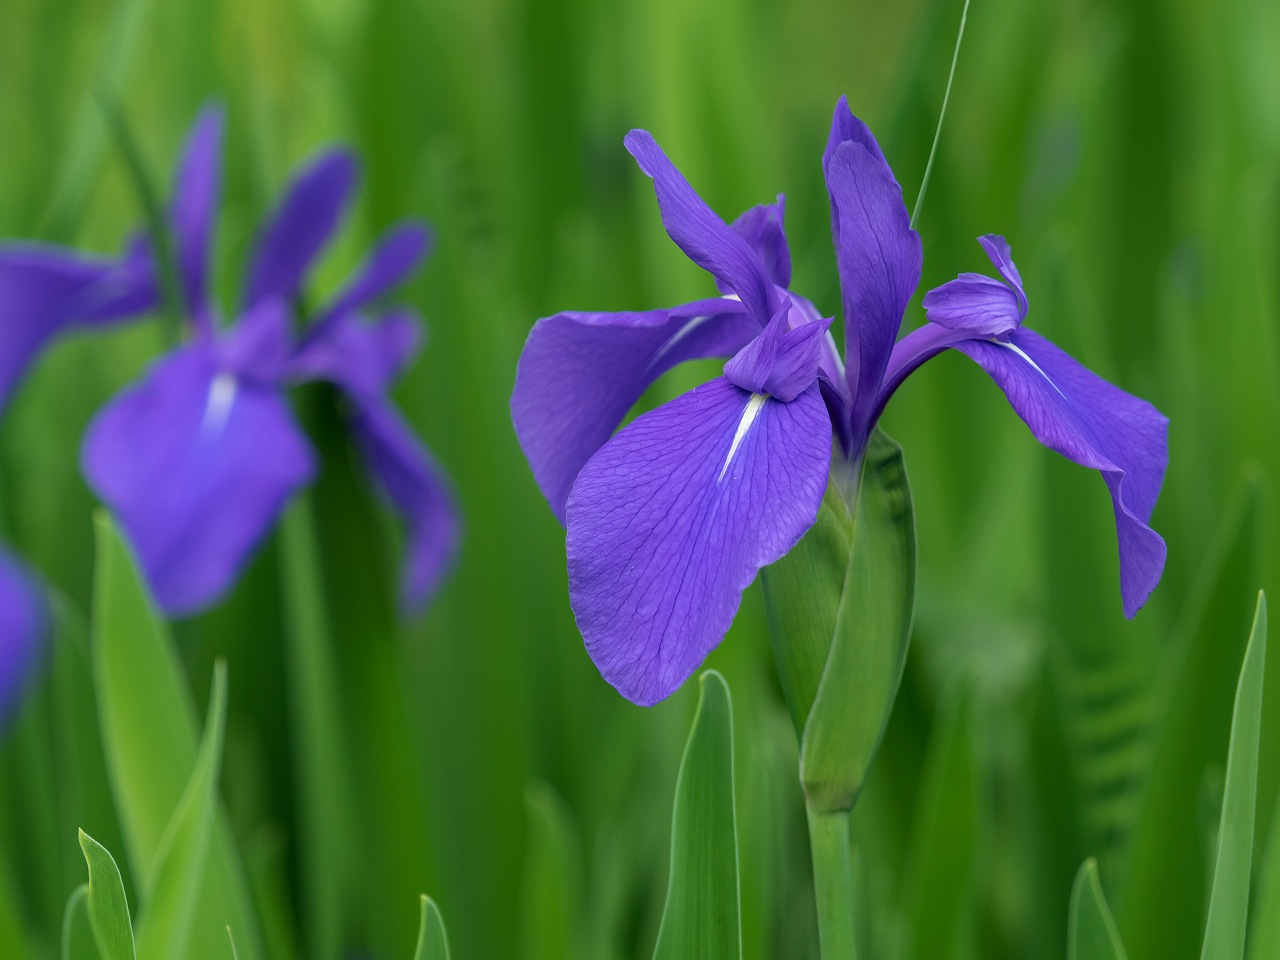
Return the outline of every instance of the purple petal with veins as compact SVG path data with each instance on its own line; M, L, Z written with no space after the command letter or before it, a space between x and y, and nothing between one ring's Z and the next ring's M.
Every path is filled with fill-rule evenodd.
M635 313L562 313L536 321L520 357L510 406L515 431L538 484L557 517L563 522L565 503L577 475L593 454L605 444L648 387L663 373L686 360L708 357L730 357L760 332L760 324L735 300L713 298L670 309Z
M747 392L719 377L634 420L596 453L580 472L567 503L567 542L570 600L589 653L602 675L630 700L643 705L654 704L678 688L721 640L736 612L743 592L761 567L782 557L813 524L827 483L831 446L831 423L816 384L788 403Z

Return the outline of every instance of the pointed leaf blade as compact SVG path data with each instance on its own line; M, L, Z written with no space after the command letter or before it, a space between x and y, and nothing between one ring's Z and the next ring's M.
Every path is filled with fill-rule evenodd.
M436 903L429 897L424 894L421 898L421 915L419 937L413 960L449 960L449 951L446 931L442 917Z
M103 960L135 960L133 935L126 897L120 872L111 854L81 829L79 841L88 866L89 878L85 899L90 923Z
M1127 956L1100 884L1096 860L1090 858L1081 866L1074 883L1071 899L1068 935L1068 960L1127 960Z
M1233 712L1225 787L1218 837L1218 847L1201 960L1241 960L1244 954L1253 846L1267 622L1265 594L1260 593L1240 675Z
M656 960L740 960L742 955L738 855L734 789L732 707L728 686L717 671L705 671L700 678L700 699L678 775L673 818L669 888L654 956Z

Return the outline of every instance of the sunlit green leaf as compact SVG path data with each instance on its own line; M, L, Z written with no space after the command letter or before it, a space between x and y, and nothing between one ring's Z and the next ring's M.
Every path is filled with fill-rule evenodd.
M1096 860L1089 859L1079 869L1072 892L1068 933L1068 960L1128 960L1100 884Z
M450 956L446 931L441 914L436 904L430 897L423 895L421 899L421 915L419 933L414 960L449 960Z
M582 956L581 873L581 851L570 812L563 801L548 785L540 783L531 786L526 792L529 826L522 904L523 922L521 940L522 957L526 960L569 960Z
M186 955L196 906L206 872L207 850L217 811L217 783L221 760L227 693L226 666L220 661L215 668L206 724L194 770L162 840L149 877L139 918L137 937L137 950L140 960L165 960Z
M135 960L134 940L126 896L118 867L108 851L81 829L79 839L88 867L89 879L85 897L89 919L102 960Z
M128 549L105 514L97 520L98 547L94 610L94 669L104 749L133 875L149 878L197 760L196 711L167 628L154 609ZM257 929L241 866L227 826L220 815L215 818L202 895L198 899L187 960L225 960L224 931L229 922L237 930L239 947L245 960L259 960Z
M1259 594L1253 625L1246 648L1234 705L1221 819L1217 837L1217 854L1201 960L1242 960L1245 945L1253 848L1262 697L1265 664L1267 620L1265 594Z
M732 708L728 687L719 673L707 670L700 677L700 700L680 768L673 816L670 872L666 903L654 955L655 960L738 960L742 953L733 758Z

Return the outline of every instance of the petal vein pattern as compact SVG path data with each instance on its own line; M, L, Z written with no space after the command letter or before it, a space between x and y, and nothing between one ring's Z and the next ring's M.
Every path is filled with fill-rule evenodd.
M649 706L672 693L719 643L731 623L744 591L761 567L783 556L813 524L826 486L831 450L831 423L816 383L788 404L748 393L722 376L635 420L595 454L579 474L567 504L567 551L571 602L588 651L604 677L632 701Z

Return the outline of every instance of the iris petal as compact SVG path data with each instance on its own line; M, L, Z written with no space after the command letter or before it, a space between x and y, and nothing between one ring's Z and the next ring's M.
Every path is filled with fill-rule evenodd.
M789 403L763 398L718 378L636 419L597 452L580 472L567 504L567 546L570 598L587 650L604 677L631 701L648 706L670 695L719 643L736 613L742 594L761 567L782 557L813 524L826 486L831 450L831 424L816 383Z
M567 312L540 319L532 329L519 360L511 404L514 428L537 482L558 518L563 522L566 499L582 466L611 436L625 416L659 375L688 359L732 355L761 331L760 324L735 301L715 297L671 309L634 313L591 313Z
M250 262L250 271L243 304L247 309L271 296L292 300L296 295L307 270L328 241L346 209L356 178L356 160L349 151L333 150L322 154L308 164L294 179L280 204L259 235Z
M127 390L99 413L89 428L82 456L83 469L92 487L119 519L137 551L159 605L172 614L191 614L211 605L230 587L258 543L262 540L296 490L309 481L315 469L312 450L295 423L286 399L280 389L228 371L219 361L216 346L202 339L159 361L142 382Z
M1007 343L969 339L954 345L980 365L1002 389L1016 412L1040 442L1076 463L1100 471L1112 496L1119 542L1121 591L1125 616L1133 618L1160 579L1167 551L1163 540L1149 525L1168 462L1167 419L1152 405L1125 392L1097 376L1033 330L1018 329Z
M845 328L846 375L852 400L853 437L869 434L871 413L904 313L920 279L922 263L922 242L911 226L900 188L869 131L855 118L840 122L841 110L848 111L842 99L831 136L847 133L849 138L829 146L824 168L833 211L833 231L841 286Z
M461 524L454 491L445 474L394 408L381 397L355 398L354 435L371 474L406 526L407 540L401 575L401 604L408 612L419 612L429 603L442 579L452 565L461 535Z
M170 214L176 245L176 255L189 315L208 322L209 312L207 307L209 251L221 190L221 153L224 130L224 112L220 106L207 106L201 111L187 139L175 178Z
M762 327L777 310L778 293L755 250L707 205L670 161L651 135L645 130L633 130L624 138L624 144L644 172L653 179L663 224L672 239L688 257L737 294Z
M29 574L6 551L0 550L0 725L4 722L14 706L29 676L47 626L46 612L39 588Z

